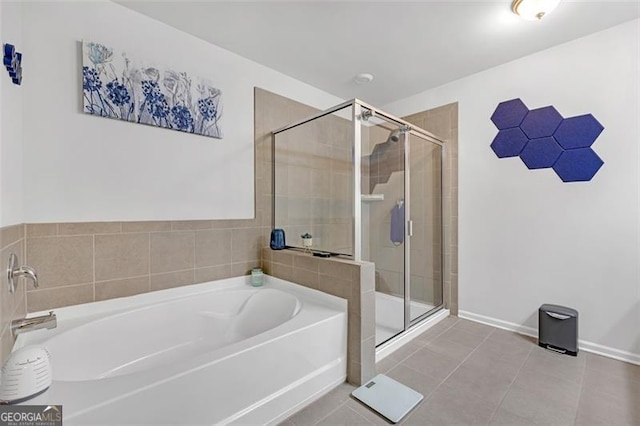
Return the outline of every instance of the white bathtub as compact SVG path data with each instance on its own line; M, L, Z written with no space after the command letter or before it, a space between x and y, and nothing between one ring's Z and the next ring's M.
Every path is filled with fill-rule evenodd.
M43 345L51 352L54 382L48 391L26 404L63 404L64 424L258 424L275 423L285 418L302 405L344 380L346 375L347 307L344 300L278 279L265 276L265 286L256 289L250 286L250 277L240 277L111 300L57 309L58 327L53 330L40 330L20 335L14 349L29 345Z

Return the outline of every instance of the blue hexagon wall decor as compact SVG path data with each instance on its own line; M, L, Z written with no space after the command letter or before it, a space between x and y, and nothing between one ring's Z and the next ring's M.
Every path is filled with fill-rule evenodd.
M519 157L529 169L553 168L563 182L578 182L591 180L605 162L590 147L600 135L604 128L592 114L563 118L557 110L552 106L529 110L520 98L500 102L490 119L499 130L490 146L498 158Z
M590 181L604 163L602 159L590 148L584 148L572 149L564 151L553 166L555 172L561 178L563 182L571 182Z
M520 154L521 159L529 169L540 169L552 167L564 151L553 137L533 139L528 142L526 146Z
M502 130L519 126L529 111L529 110L520 98L507 101L501 102L491 116L491 120L498 129Z
M520 126L524 133L531 139L552 136L555 131L563 120L563 118L553 106L548 106L541 108L531 110L524 119Z
M529 140L518 127L510 128L511 129L500 130L491 144L491 147L495 154L500 158L515 157L519 155Z
M572 149L589 147L593 144L604 128L595 118L592 114L578 116L564 119L555 132L554 136L560 145L565 149Z
M16 51L15 46L8 43L4 45L3 64L7 70L13 83L17 85L21 85L22 77L22 53Z

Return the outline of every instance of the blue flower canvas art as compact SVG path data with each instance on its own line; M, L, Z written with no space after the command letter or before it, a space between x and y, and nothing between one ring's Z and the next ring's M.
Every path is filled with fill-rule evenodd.
M82 71L83 101L84 112L89 114L197 134L222 139L220 124L222 113L222 95L220 89L215 88L209 80L190 76L186 73L149 65L131 57L126 53L117 53L111 48L99 43L85 41L83 45L83 67Z

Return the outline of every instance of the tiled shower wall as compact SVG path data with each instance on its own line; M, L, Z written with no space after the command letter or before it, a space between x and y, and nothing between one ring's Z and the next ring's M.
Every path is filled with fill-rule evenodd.
M25 280L21 280L17 288L15 293L11 294L7 291L8 286L7 277L5 272L8 267L8 260L10 253L15 253L18 257L20 264L23 264L24 256L24 225L16 225L0 229L0 269L2 272L0 280L0 367L13 346L14 340L10 331L10 324L11 320L26 316L25 303ZM32 285L29 281L28 285Z

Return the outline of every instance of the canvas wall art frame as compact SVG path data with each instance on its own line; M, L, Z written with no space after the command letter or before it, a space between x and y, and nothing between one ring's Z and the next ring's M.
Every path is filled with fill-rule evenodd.
M132 56L125 52L119 52L104 44L85 40L82 45L83 109L85 113L115 119L154 126L221 139L223 137L220 122L222 115L222 92L207 79L188 75L186 72L176 71L167 67L156 66Z

